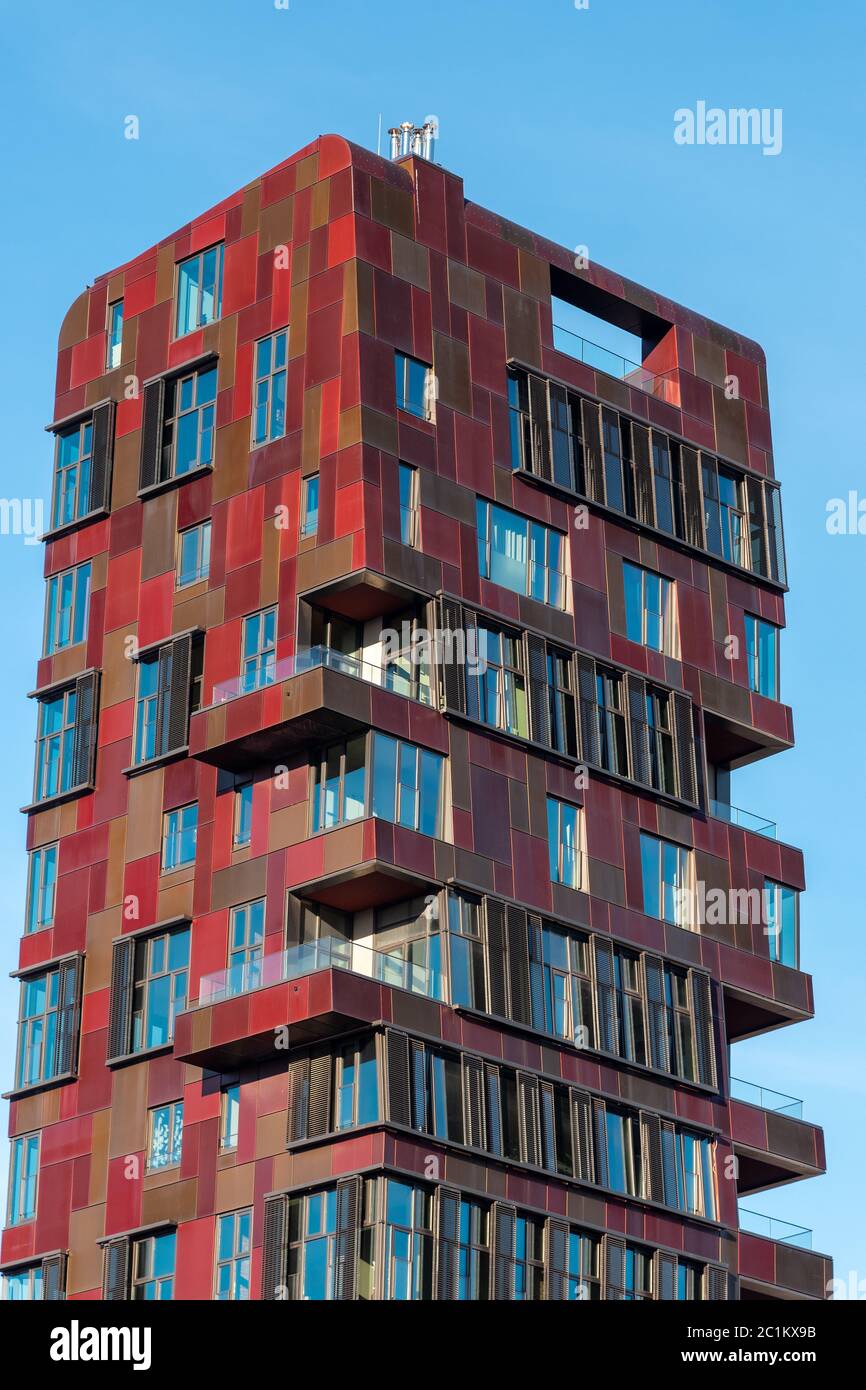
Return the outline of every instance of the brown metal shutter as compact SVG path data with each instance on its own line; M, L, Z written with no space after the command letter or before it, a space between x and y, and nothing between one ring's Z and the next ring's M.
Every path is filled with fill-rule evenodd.
M765 508L768 537L768 549L770 577L781 584L787 584L787 576L783 526L781 510L781 493L778 487L764 482Z
M593 939L593 954L595 981L596 1033L600 1050L616 1055L618 1051L618 1029L614 963L612 942L596 935Z
M550 440L550 425L547 386L546 380L531 374L528 379L532 448L531 470L538 477L549 481L552 477L552 470Z
M459 1241L460 1191L440 1185L437 1192L435 1237L436 1241L436 1270L435 1279L436 1299L442 1301L456 1301L459 1296Z
M484 1064L481 1058L464 1054L462 1058L462 1082L465 1143L473 1148L487 1149L485 1105L484 1094Z
M535 913L527 913L527 934L529 966L531 1015L532 1025L542 1031L545 1026L543 955L543 922L541 916Z
M114 438L115 404L113 400L95 408L92 417L91 452L91 468L88 507L90 511L108 510L110 506L112 465Z
M649 734L649 729L646 718L646 682L639 677L627 673L626 683L629 720L631 760L631 775L634 780L645 786L652 786Z
M664 964L661 958L644 952L642 957L643 965L644 998L649 1044L650 1066L667 1072L671 1071L665 993Z
M549 691L547 679L547 646L544 639L528 632L524 636L526 672L528 684L529 699L530 735L535 742L547 747L552 747L549 699Z
M515 1246L516 1208L501 1202L494 1202L491 1213L492 1247L492 1298L496 1301L512 1301L514 1290L514 1260Z
M518 1071L516 1075L518 1100L518 1125L521 1156L521 1162L540 1167L540 1139L538 1082L537 1077Z
M664 1180L662 1162L660 1116L649 1112L640 1111L640 1121L642 1164L643 1195L646 1199L661 1203L665 1202Z
M108 1040L108 1061L128 1055L131 1047L132 1000L133 995L135 942L129 937L113 943Z
M673 1208L679 1207L677 1147L677 1134L673 1122L664 1119L660 1124L660 1136L663 1182L664 1200L665 1204Z
M265 1301L280 1300L284 1298L288 1279L287 1261L288 1245L288 1219L289 1197L281 1194L266 1199L264 1203L264 1233L263 1242L261 1299Z
M570 1230L568 1224L554 1218L548 1218L545 1224L545 1275L546 1297L548 1301L564 1301L567 1296L568 1249Z
M710 977L702 971L690 969L689 974L694 1028L696 1072L698 1080L705 1085L716 1087L717 1083Z
M78 678L76 682L75 720L73 738L73 758L72 785L76 787L92 785L95 777L97 726L97 708L99 681L99 672L92 672Z
M54 1076L62 1076L75 1072L77 1061L79 1030L82 961L79 956L63 961L59 966L57 1023L55 1035Z
M684 541L698 548L704 549L704 522L702 508L698 452L694 449L681 444L680 453L684 526Z
M540 1081L538 1088L538 1099L541 1142L541 1166L551 1173L557 1173L556 1123L555 1118L555 1096L552 1084Z
M330 1132L332 1128L331 1119L331 1083L333 1060L330 1053L324 1053L310 1058L309 1110L308 1115L308 1137L316 1137Z
M287 1142L291 1143L308 1138L310 1087L310 1058L306 1056L290 1061L288 1069L288 1115Z
M351 1301L357 1299L357 1251L361 1212L361 1178L356 1176L338 1181L336 1189L336 1239L334 1296L336 1301Z
M189 722L191 654L192 636L188 634L173 641L171 645L171 663L167 744L164 751L172 751L184 748L188 742Z
M529 974L529 959L527 935L527 912L511 903L506 905L506 929L508 949L508 966L511 1010L510 1017L516 1022L532 1025Z
M388 1118L394 1123L411 1127L412 1117L410 1097L409 1044L408 1036L391 1029L386 1029L386 1059L388 1106Z
M603 1239L603 1286L605 1300L624 1300L625 1293L626 1241L620 1237L607 1234Z
M502 1018L508 1018L507 987L507 964L504 904L499 900L487 897L485 903L487 980L488 997L492 1014Z
M144 490L160 481L160 469L164 416L165 380L161 378L144 386L140 457L139 489Z
M481 681L483 674L481 667L481 653L478 634L478 623L476 614L471 609L463 608L462 612L465 647L465 660L458 651L457 659L461 669L464 673L465 687L465 708L463 712L470 718L478 720L482 718L481 701Z
M698 801L695 744L691 701L688 696L673 692L671 697L673 702L679 797L695 806Z
M409 1077L411 1112L411 1124L414 1129L425 1132L428 1128L427 1099L427 1053L423 1043L415 1039L409 1039Z
M662 1251L656 1251L653 1258L653 1296L655 1300L674 1301L677 1297L678 1269L678 1261L675 1255Z
M593 1097L592 1102L595 1168L595 1180L598 1185L606 1188L609 1184L609 1171L607 1147L606 1111L605 1101Z
M577 1090L571 1090L572 1137L572 1146L574 1157L574 1176L581 1181L591 1183L595 1182L595 1171L593 1157L593 1132L591 1096L587 1093Z
M596 681L596 667L594 659L582 654L576 654L575 660L576 670L577 707L579 718L580 740L580 755L584 761L596 767L600 765L601 758Z
M706 1301L727 1301L729 1296L729 1282L728 1271L723 1266L707 1265L704 1272L704 1297Z
M635 507L636 519L643 524L655 526L655 514L649 428L632 420L631 425Z
M67 1254L63 1252L42 1259L42 1301L63 1301L66 1296L66 1280Z
M600 406L584 398L581 403L584 467L587 495L591 499L601 503L605 503L604 469L603 467L600 414Z
M466 634L462 604L442 595L437 600L437 645L440 697L440 708L454 713L467 714L465 665L458 650L459 634ZM445 633L456 634L451 641L444 637Z
M131 1253L129 1237L122 1237L109 1241L103 1248L103 1301L123 1301L129 1299Z

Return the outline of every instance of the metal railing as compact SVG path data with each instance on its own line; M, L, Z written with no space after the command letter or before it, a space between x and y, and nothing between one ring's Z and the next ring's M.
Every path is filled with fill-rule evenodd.
M311 670L325 667L364 681L370 684L428 705L432 704L431 687L420 682L422 667L416 665L411 674L394 665L379 666L323 646L303 649L293 656L280 659L267 668L264 679L253 681L242 675L217 684L214 688L211 707L230 702L243 696Z
M773 1240L781 1244L786 1244L805 1249L812 1249L812 1233L811 1229L789 1223L740 1207L739 1212L739 1222L741 1230Z
M803 1119L803 1102L799 1099L731 1076L730 1081L730 1092L731 1098L775 1113L787 1115L793 1118Z
M765 836L769 838L777 838L777 824L755 814L719 801L710 800L710 814L714 817L736 826Z
M561 325L554 323L553 328L554 348L594 369L621 380L671 404L679 405L679 386L674 370L660 374L651 372L641 365L588 340Z

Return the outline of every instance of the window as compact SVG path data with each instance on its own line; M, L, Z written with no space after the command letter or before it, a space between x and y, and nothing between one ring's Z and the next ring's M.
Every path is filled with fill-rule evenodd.
M179 1166L181 1159L183 1124L183 1100L157 1107L149 1111L149 1131L147 1155L147 1166L150 1171L154 1171Z
M451 1004L487 1012L484 953L480 900L448 890L448 923L449 933Z
M217 1219L217 1244L216 1299L221 1300L248 1300L250 1296L250 1275L252 1220L252 1208L221 1215Z
M478 500L476 509L480 576L519 594L523 594L561 609L566 607L565 562L565 536L561 533L489 502Z
M185 475L199 468L211 466L213 462L215 425L215 407L217 388L217 367L213 366L184 376L168 379L165 383L164 420L158 482Z
M411 1063L412 1121L413 1127L442 1139L460 1144L464 1143L463 1103L461 1063L459 1057L444 1054L427 1046L413 1045L411 1051Z
M642 979L640 957L627 952L617 950L614 954L614 976L619 1034L617 1051L619 1056L640 1065L646 1065L647 1059L644 1019Z
M600 753L600 765L608 771L626 778L629 774L628 749L622 675L617 672L597 666L595 678L596 688L596 714L598 722L598 734Z
M417 497L417 469L405 463L399 463L400 536L402 544L414 547L417 543L418 502Z
M799 957L799 893L793 888L765 879L764 886L764 896L766 924L765 928L768 939L770 959L797 969Z
M570 1231L568 1239L567 1271L565 1283L565 1298L569 1301L598 1301L601 1297L600 1264L600 1243L597 1238Z
M674 736L671 719L671 701L668 693L648 685L644 697L648 740L650 783L657 790L673 795L677 795L674 755Z
M678 656L675 598L675 584L661 576L624 560L623 566L626 618L626 633L629 639L672 657Z
M135 763L142 763L167 750L158 746L157 731L161 714L167 709L169 694L167 687L160 690L160 663L158 653L141 659L139 664L136 715ZM168 719L163 716L162 723L164 734L162 742L166 741L168 733Z
M400 740L377 733L372 738L372 815L431 836L441 836L443 817L443 756Z
M476 1201L461 1199L459 1208L457 1261L458 1265L457 1299L461 1301L480 1301L488 1299L489 1283L489 1209Z
M223 1088L221 1095L220 1145L221 1151L229 1151L238 1148L239 1131L240 1085L232 1085Z
M677 1269L677 1279L676 1300L681 1301L700 1301L702 1297L702 1272L700 1267L693 1265L678 1258Z
M683 525L679 458L674 456L667 436L652 429L652 463L655 501L656 524L659 529L670 535L684 536Z
M713 459L702 456L702 472L707 550L731 563L742 566L746 564L745 549L745 518L741 499L742 484L739 478L720 465Z
M40 801L70 790L74 784L74 748L76 719L77 685L39 702L37 745L35 800Z
M779 700L779 628L746 612L744 616L749 689L773 700Z
M42 1263L2 1276L3 1296L4 1301L40 1301L44 1298L43 1289L44 1285Z
M179 263L178 268L176 325L175 336L180 337L219 319L221 311L223 268L223 244L218 244Z
M285 436L286 427L286 379L288 330L282 330L256 343L253 415L253 447Z
M525 738L529 738L529 732L525 677L523 671L523 648L519 637L479 625L477 629L477 677L471 670L467 670L467 681L477 681L477 702L481 721L489 726Z
M551 744L555 749L572 757L577 757L577 740L573 661L570 654L559 652L547 645L546 668Z
M422 898L381 907L375 910L373 946L376 953L377 976L385 983L440 999L444 998L442 950L437 905Z
M363 734L327 748L313 766L312 827L314 833L348 821L363 818L366 810L366 770L365 765L366 739Z
M691 850L642 832L641 837L641 854L643 889L643 909L646 914L680 927L693 929L689 899L692 879L691 868Z
M209 573L211 542L211 521L207 520L201 524L180 532L178 539L178 557L176 587L181 588L194 584L208 577Z
M249 846L251 842L253 798L253 783L249 780L235 790L233 843L236 849Z
M173 810L164 816L162 871L166 873L194 863L196 854L198 807L197 803L192 803L186 806Z
M514 1232L513 1297L515 1301L540 1300L544 1295L544 1223L538 1220L517 1215Z
M167 1301L173 1299L176 1247L176 1235L174 1231L168 1231L133 1241L132 1295L133 1301Z
M51 655L69 646L78 644L86 640L87 635L91 576L91 563L87 563L50 577L47 586L44 643L44 655Z
M675 1138L677 1169L677 1200L669 1203L691 1214L715 1220L716 1208L713 1169L713 1150L711 1141L707 1138L684 1132L677 1132Z
M169 932L164 932L135 942L130 1053L134 1053L168 1044L173 1039L175 1016L187 1005L190 937L189 927Z
M694 1029L688 976L685 971L667 965L664 972L665 1026L666 1068L674 1074L689 1080L695 1080L694 1043ZM709 1047L714 1047L710 1027Z
M389 1178L386 1184L384 1258L384 1299L398 1301L428 1300L432 1298L433 1264L432 1198L428 1192Z
M548 796L547 807L550 876L552 883L560 883L574 889L580 889L584 886L582 880L582 816L580 808Z
M432 369L422 362L398 352L395 356L396 402L398 408L425 420L432 419Z
M352 1043L339 1049L335 1058L335 1106L334 1129L338 1130L374 1122L379 1116L377 1059L375 1038L371 1036L360 1044Z
M602 409L602 440L604 464L605 494L607 505L619 511L625 510L625 500L623 474L623 436L621 431L619 415L613 411Z
M232 908L229 935L229 991L234 994L256 989L261 982L261 961L264 949L265 911L265 898Z
M640 1137L636 1117L615 1111L608 1106L606 1110L606 1151L608 1180L606 1185L616 1192L633 1196L639 1195L640 1167Z
M119 300L108 305L107 316L107 338L106 371L115 370L121 363L123 322L123 301Z
M200 704L204 645L202 640L181 637L139 658L134 745L134 761L136 765L184 748L187 740L189 715Z
M247 617L243 621L242 657L243 692L248 693L273 683L276 675L276 633L277 607L272 607Z
M80 963L78 958L72 957L53 968L24 978L21 982L17 1056L15 1086L19 1089L37 1085L72 1072L76 1062Z
M313 475L304 479L302 485L302 501L301 538L307 538L316 534L318 529L319 505L319 475Z
M53 844L34 849L29 855L27 900L25 930L27 934L49 927L53 923L57 872L58 844Z
M625 1252L625 1271L623 1298L627 1301L640 1301L652 1298L652 1258L650 1254L628 1246Z
M13 1226L35 1219L36 1211L40 1135L36 1133L13 1138L11 1145L8 1214L7 1225Z
M532 1017L533 1026L561 1038L573 1039L579 1047L593 1047L595 1043L592 978L587 938L559 927L545 920L542 925L541 962L530 962ZM541 974L541 989L534 988L536 971ZM543 1000L543 1016L539 1011Z
M56 528L66 525L87 515L91 508L91 477L93 434L92 421L89 419L59 433L56 448L52 524Z

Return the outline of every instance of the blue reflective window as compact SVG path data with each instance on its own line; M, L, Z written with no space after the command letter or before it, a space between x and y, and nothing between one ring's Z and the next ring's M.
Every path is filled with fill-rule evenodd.
M176 325L176 336L180 337L217 320L221 314L223 267L223 245L219 244L181 262L178 267L178 279Z

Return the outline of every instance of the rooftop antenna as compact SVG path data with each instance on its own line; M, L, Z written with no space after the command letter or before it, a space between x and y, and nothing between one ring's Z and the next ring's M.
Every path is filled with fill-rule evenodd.
M377 155L381 155L381 144L382 122L382 113L379 113L378 121L377 144Z

